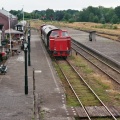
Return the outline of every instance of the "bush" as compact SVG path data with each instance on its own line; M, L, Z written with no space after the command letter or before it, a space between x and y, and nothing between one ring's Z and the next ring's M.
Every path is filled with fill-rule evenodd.
M104 24L97 26L97 25L93 27L97 28L110 29L118 29L118 28L115 24L115 26L112 24Z
M68 19L70 20L67 22L72 23L75 21L73 19Z
M117 26L113 26L113 29L118 29L118 27Z

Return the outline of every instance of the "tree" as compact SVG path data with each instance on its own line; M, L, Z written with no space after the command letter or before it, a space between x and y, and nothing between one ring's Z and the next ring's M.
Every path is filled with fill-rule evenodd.
M58 10L54 11L53 9L42 10L42 11L35 10L30 13L24 12L25 19L35 19L50 20L64 21L63 20L70 22L76 22L74 21L81 22L95 22L99 23L97 22L106 23L116 23L120 22L120 6L118 6L114 9L115 8L106 8L102 6L96 7L89 6L89 7L82 9L81 11L68 9L69 10ZM15 11L17 10L12 10L10 11L13 15L17 15L17 16L20 21L23 17L22 13L21 15L21 10Z
M119 20L118 16L115 14L114 14L111 20L112 23L116 24Z
M46 16L47 20L54 20L54 13L53 9L49 9L49 7L46 11Z
M94 22L94 15L95 14L91 13L89 15L89 20L90 22Z
M37 10L36 10L32 11L31 15L32 13L32 18L35 19L39 19L40 15L39 13L41 13Z
M103 24L106 23L105 16L105 10L106 10L103 6L99 6L100 14L100 21L99 22Z
M118 17L120 20L120 6L117 6L115 9L115 13Z
M105 14L105 19L107 23L110 23L111 21L111 19L115 13L113 8L107 8Z
M37 14L39 14L39 18L43 20L47 19L46 18L46 11L44 10L40 11L38 11Z
M70 17L71 19L71 14L67 13L65 13L64 18L65 21L69 21Z
M63 11L57 11L59 10L55 11L55 20L61 21L62 19L63 21L64 13Z
M17 10L10 10L9 12L14 15L18 17L18 21L19 20L23 18L22 11L21 10L15 11Z
M98 23L99 21L99 19L97 15L95 16L94 17L93 22Z
M25 11L24 15L26 19L30 19L31 18L31 14L26 12Z

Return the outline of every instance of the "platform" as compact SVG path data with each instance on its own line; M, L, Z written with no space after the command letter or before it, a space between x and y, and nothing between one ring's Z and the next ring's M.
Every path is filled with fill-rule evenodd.
M3 76L0 76L0 119L3 120L31 120L33 117L33 67L36 71L37 70L42 72L36 72L35 74L36 88L36 99L37 103L39 100L37 96L39 95L40 97L40 103L41 111L43 114L44 120L67 120L72 119L67 115L67 111L65 103L65 97L63 89L60 81L52 64L52 62L48 54L45 49L37 31L32 30L31 33L31 66L28 66L28 95L25 95L25 89L24 91L25 81L25 71L24 58L24 54L23 50L19 55L12 56L7 60L6 64L8 68L7 74Z
M96 40L94 41L90 41L89 38L89 33L83 31L77 30L70 28L65 28L73 39L85 45L86 46L87 46L95 50L100 52L100 53L105 55L106 56L110 58L114 61L115 61L120 64L120 42L118 42L114 40L109 39L102 37L96 35Z

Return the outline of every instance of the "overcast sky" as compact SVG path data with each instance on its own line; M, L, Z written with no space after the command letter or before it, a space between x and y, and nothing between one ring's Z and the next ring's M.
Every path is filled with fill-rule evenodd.
M68 10L66 9L82 10L83 8L87 8L88 6L92 6L96 7L101 6L107 7L111 7L116 8L114 7L120 6L120 0L0 0L0 10L3 6L4 9L9 11L10 10L21 10L23 7L24 5L24 11L28 12L32 12L34 10L45 10L49 8L55 10Z

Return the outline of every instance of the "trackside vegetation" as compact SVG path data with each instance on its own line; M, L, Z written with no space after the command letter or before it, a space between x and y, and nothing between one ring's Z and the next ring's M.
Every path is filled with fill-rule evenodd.
M31 19L35 19L56 21L66 21L71 23L74 22L87 22L104 23L102 24L107 23L114 23L112 24L120 23L120 6L118 6L114 8L106 8L102 6L96 7L88 6L90 7L85 8L81 10L70 10L72 9L64 10L56 10L50 9L44 10L38 11L40 10L35 10L30 13L24 12L24 15L26 20ZM17 15L17 16L19 20L23 18L22 17L21 10L15 11L17 10L12 10L9 12L15 15Z

